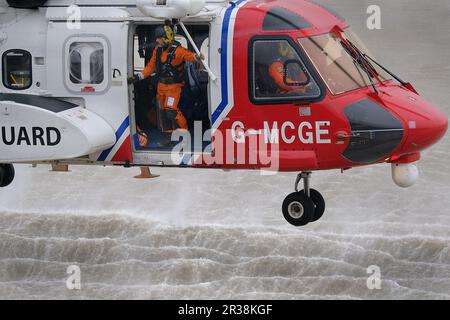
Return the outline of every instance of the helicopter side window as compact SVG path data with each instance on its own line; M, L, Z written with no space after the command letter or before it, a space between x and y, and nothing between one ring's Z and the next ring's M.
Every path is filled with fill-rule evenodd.
M99 84L103 82L104 78L104 50L101 43L93 42L75 42L70 45L69 53L70 65L70 79L73 84Z
M2 68L3 72L3 83L5 87L14 90L24 90L30 88L32 84L32 57L30 53L24 50L15 49L4 52L2 60L3 66Z
M65 57L65 62L64 75L65 85L72 93L85 95L90 94L97 94L106 92L110 87L113 74L108 70L112 70L110 58L110 43L102 36L90 35L88 36L74 36L69 38L64 47Z
M309 101L317 99L321 97L321 90L317 83L311 75L300 56L288 40L256 40L252 43L250 55L252 59L250 66L250 76L251 100L255 103L288 103L293 101L304 100Z

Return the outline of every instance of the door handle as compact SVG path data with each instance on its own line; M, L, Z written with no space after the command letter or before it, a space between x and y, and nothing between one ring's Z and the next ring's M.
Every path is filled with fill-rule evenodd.
M122 75L120 70L116 68L114 68L113 71L113 77L114 79L117 78L117 73L120 78Z
M337 132L336 133L336 137L339 139L347 139L351 137L352 135L352 134L346 131L339 131Z

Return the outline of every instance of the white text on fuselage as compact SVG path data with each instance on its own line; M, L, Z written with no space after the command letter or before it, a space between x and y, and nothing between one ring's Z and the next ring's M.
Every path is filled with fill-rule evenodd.
M246 130L244 124L239 121L235 121L232 126L232 136L236 143L241 143L245 142L245 137L254 134L263 134L265 143L268 144L279 144L281 142L288 144L292 144L296 142L296 140L303 144L331 144L330 133L331 121L317 121L313 123L306 121L300 122L297 127L293 122L287 121L280 125L277 121L270 123L268 121L264 121L263 130L254 130L250 129Z

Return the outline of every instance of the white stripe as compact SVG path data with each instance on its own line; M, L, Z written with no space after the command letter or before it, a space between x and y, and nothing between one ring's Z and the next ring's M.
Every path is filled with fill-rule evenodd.
M230 22L228 28L227 64L228 94L228 103L220 115L217 120L213 125L213 128L218 128L234 106L234 81L233 64L234 36L236 17L240 8L245 5L249 1L244 1L236 7L233 11L230 17Z
M122 145L128 136L130 136L130 128L128 127L124 132L115 145L107 157L106 156L105 162L107 162L111 161Z

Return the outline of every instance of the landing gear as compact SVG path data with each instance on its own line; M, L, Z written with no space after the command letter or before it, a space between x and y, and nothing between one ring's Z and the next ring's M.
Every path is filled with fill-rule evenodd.
M309 181L311 177L311 172L302 172L297 177L295 184L295 192L287 196L283 203L282 208L283 214L286 220L291 224L298 227L303 226L311 222L314 222L318 220L323 216L325 209L325 201L321 194L316 190L310 188ZM302 179L304 183L304 189L300 191L299 190L298 186Z
M0 187L5 187L11 184L14 179L15 175L15 171L13 165L11 164L0 164Z
M283 203L282 209L285 219L291 224L298 227L306 225L310 222L314 215L314 205L311 199L307 197L304 193L299 192L295 192L287 196Z

